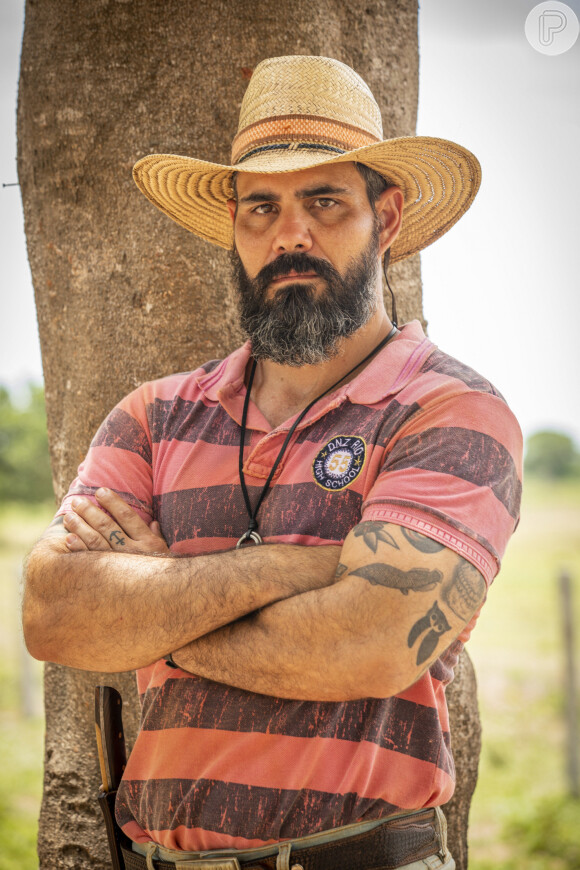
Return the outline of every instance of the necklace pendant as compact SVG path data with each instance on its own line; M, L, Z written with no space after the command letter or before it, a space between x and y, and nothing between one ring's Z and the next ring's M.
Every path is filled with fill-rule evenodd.
M236 549L241 548L244 544L244 543L252 541L256 545L263 544L263 540L257 532L253 530L247 530L239 539L236 545Z

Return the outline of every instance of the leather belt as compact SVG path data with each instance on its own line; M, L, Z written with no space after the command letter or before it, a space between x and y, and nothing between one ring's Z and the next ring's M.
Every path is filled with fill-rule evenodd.
M443 856L446 851L445 821L441 819L442 814L432 808L388 820L366 832L300 849L300 841L282 843L273 855L260 858L239 858L230 852L216 852L216 857L186 858L170 861L147 858L126 848L122 849L126 870L187 870L275 870L281 866L305 870L391 870L439 853ZM280 861L284 851L284 861Z

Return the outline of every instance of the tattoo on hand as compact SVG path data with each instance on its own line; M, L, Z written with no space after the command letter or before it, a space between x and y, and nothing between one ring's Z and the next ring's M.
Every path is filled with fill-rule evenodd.
M427 660L436 648L441 635L450 630L451 627L445 616L435 601L425 616L419 619L412 627L407 640L409 649L412 648L420 636L426 632L418 649L417 655L416 664L420 665Z
M386 531L384 523L372 521L364 521L354 528L354 535L358 537L362 536L365 544L376 554L379 540L399 550L399 547L392 535Z
M472 564L461 558L454 571L450 583L442 587L442 599L457 616L464 620L469 620L484 598L486 586L483 576Z
M114 530L109 536L109 541L114 541L114 543L119 545L124 546L126 542L120 531L121 530Z
M335 577L339 578L340 577L348 570L347 565L343 564L344 563L339 563L336 570Z
M380 585L391 588L399 589L404 595L408 595L409 591L430 591L442 580L442 573L436 570L416 569L405 571L384 563L375 563L364 566L352 572L352 575L359 576L367 580L373 585Z
M416 549L421 552L429 554L435 553L444 549L444 545L422 534L404 527L401 527L402 534L409 543Z

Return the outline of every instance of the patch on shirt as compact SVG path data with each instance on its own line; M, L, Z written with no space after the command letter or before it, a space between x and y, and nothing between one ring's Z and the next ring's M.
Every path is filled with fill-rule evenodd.
M313 464L313 475L316 483L324 489L330 491L336 491L344 489L353 483L359 475L363 468L366 456L366 445L364 440L357 436L345 436L341 435L335 437L324 445L315 458Z

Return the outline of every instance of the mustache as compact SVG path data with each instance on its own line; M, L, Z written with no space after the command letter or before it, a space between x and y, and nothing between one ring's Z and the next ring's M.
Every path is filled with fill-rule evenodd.
M255 278L253 283L260 292L266 289L270 282L276 278L287 274L292 271L298 274L313 273L326 280L340 280L340 275L332 265L326 261L307 254L297 253L281 254L277 259L263 267Z

